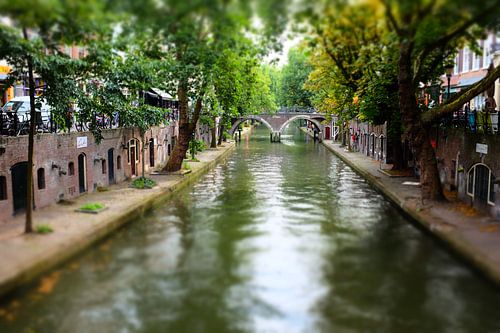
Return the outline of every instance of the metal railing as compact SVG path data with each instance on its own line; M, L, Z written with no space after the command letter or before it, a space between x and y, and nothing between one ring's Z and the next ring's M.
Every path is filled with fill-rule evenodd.
M442 127L446 127L463 128L471 133L498 134L498 112L488 112L472 110L462 110L454 113L449 116L442 118L439 124Z
M316 113L316 110L312 107L306 107L295 106L291 107L281 107L278 111L278 113Z
M64 123L60 123L61 119L59 119L59 123L51 117L42 116L41 112L37 112L36 123L36 132L41 133L83 132L88 131L92 128L111 129L122 127L118 112L116 112L111 116L104 114L93 113L90 119L81 120L77 112L68 112L63 119ZM2 112L0 108L0 135L9 136L27 135L29 132L30 119L29 114L17 114L17 112ZM165 115L165 122L169 123L178 119L178 112L172 111Z

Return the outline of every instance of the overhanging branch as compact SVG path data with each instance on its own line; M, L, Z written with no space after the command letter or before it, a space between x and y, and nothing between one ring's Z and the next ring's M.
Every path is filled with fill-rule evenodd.
M462 105L471 100L476 96L485 91L500 77L500 66L498 66L486 77L470 87L470 88L461 92L450 99L447 103L435 108L433 108L423 113L421 118L424 123L430 123L446 115L450 114L460 108Z
M417 55L417 59L418 67L414 73L420 73L421 69L420 67L424 64L427 57L435 50L439 48L444 49L450 42L464 34L469 28L477 22L487 17L493 13L496 13L497 4L484 8L481 12L465 21L447 34L446 34L430 43ZM418 76L414 78L418 81Z

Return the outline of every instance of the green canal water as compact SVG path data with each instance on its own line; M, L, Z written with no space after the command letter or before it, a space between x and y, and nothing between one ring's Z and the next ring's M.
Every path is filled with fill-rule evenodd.
M227 162L218 166L193 186L176 195L175 199L124 228L91 250L0 303L0 332L332 332L500 332L500 292L413 225L351 169L321 146L310 141L293 125L281 144L270 144L268 130L257 129L250 139L244 140Z

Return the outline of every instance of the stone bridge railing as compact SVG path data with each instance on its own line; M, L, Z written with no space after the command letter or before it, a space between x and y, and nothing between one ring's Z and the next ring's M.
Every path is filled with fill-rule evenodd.
M279 142L283 131L290 123L296 120L301 119L311 122L315 127L318 133L323 132L324 127L323 123L326 119L325 115L312 112L280 112L273 114L268 114L250 115L233 119L231 130L230 128L229 133L232 137L240 124L248 120L252 120L257 121L268 127L271 133L271 141L275 142Z

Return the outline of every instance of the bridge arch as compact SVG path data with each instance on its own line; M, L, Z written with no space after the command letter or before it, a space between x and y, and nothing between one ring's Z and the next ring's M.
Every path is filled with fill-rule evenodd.
M232 137L240 124L248 120L254 120L259 122L267 127L272 132L276 131L275 130L266 120L259 116L255 115L249 115L247 116L238 118L233 124L229 132L229 133Z
M309 121L314 124L319 131L321 131L322 127L320 120L316 118L325 119L322 117L314 117L307 115L297 115L295 116L294 116L289 119L280 127L279 132L282 133L285 128L292 122L298 119L304 119Z

